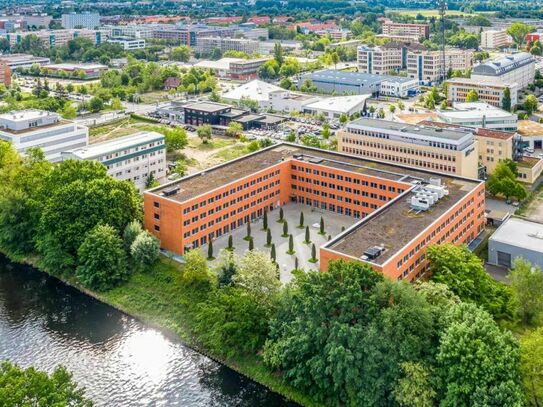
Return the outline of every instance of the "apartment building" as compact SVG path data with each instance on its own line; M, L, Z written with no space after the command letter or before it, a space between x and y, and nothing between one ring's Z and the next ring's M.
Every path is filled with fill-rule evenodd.
M511 40L509 36L505 30L487 30L481 32L481 48L486 49L496 49L506 47L511 44Z
M337 132L338 151L366 158L438 172L451 174L471 178L478 178L477 142L472 131L464 129L444 129L369 118L362 118L349 123L344 129Z
M441 68L442 55L441 51L409 51L407 55L407 72L409 77L416 79L422 84L432 84L441 80L442 73ZM465 50L448 48L445 54L445 73L450 70L460 70L464 72L472 68L473 62L473 52L469 50Z
M232 51L239 51L251 54L258 52L260 46L258 41L240 38L205 37L197 37L195 50L202 55L210 55L215 49L219 49L221 52Z
M35 109L27 109L29 110L16 111L3 114L0 115L0 140L9 141L19 153L23 153L30 148L40 148L44 153L47 160L53 162L61 161L61 152L74 148L83 147L88 145L88 128L70 121L62 119L59 114Z
M77 29L67 29L65 30L46 30L34 31L20 32L0 34L0 38L5 38L10 42L10 46L13 46L21 42L23 38L29 35L35 35L42 41L44 45L50 47L61 46L65 44L69 41L76 38L86 38L92 41L95 45L99 45L105 38L104 33L99 30Z
M100 25L100 15L96 13L69 13L67 14L62 14L61 20L62 26L66 29L85 28L90 29L94 29Z
M155 132L140 132L131 135L100 143L92 144L84 147L68 150L61 153L62 160L74 159L79 160L92 160L100 162L107 167L108 174L119 180L127 180L134 183L136 187L140 192L144 190L149 177L156 179L164 177L167 170L165 136Z
M514 114L484 102L467 102L465 103L454 103L452 109L438 109L438 116L443 122L473 128L484 128L493 130L510 131L517 131L518 116Z
M385 35L404 35L427 39L429 38L429 24L419 24L397 23L388 20L383 23L382 28L382 33Z
M490 83L486 82L482 82L476 79L470 78L453 78L446 81L448 87L447 98L449 103L465 102L468 94L470 91L475 90L479 97L479 101L485 102L496 107L502 107L506 89L509 89L510 98L511 102L511 106L515 106L518 102L518 97L519 87L517 83L506 83L496 82Z
M159 238L163 249L181 255L192 249L204 246L211 240L226 239L230 232L290 202L295 202L323 211L323 217L329 211L353 217L355 224L335 237L319 248L320 267L323 272L327 269L329 261L339 259L362 262L391 279L411 281L421 277L428 269L426 250L432 244L450 242L456 244L469 243L479 235L485 224L485 204L484 183L471 179L419 170L406 166L389 164L380 160L365 159L347 154L282 143L189 176L169 184L144 192L144 220L146 229Z
M471 78L477 81L481 82L497 84L510 83L514 83L518 84L519 89L523 89L534 82L535 70L535 59L530 53L524 52L509 55L487 62L479 64L473 67Z

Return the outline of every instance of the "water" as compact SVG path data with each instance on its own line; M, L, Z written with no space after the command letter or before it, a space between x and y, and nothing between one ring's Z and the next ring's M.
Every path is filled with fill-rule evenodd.
M146 326L118 311L91 298L68 286L29 267L12 264L0 256L0 360L8 359L24 367L32 365L39 369L50 371L59 364L66 366L73 374L76 381L86 388L86 394L99 406L293 406L280 396L227 368L188 348L175 339Z

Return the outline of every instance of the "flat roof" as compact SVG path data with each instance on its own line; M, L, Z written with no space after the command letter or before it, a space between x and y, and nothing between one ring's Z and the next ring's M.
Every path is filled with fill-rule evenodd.
M413 186L415 181L427 181L431 178L440 178L442 184L449 188L449 196L442 199L425 212L415 213L411 210L409 204L410 192L405 192L408 196L402 196L390 201L371 215L359 221L344 233L339 235L324 246L359 259L370 246L384 244L386 251L373 262L377 264L382 264L419 234L482 182L440 173L414 169L404 166L366 159L347 154L313 148L287 143L281 143L164 185L144 193L161 196L164 191L175 187L179 188L178 192L166 198L180 202L185 201L251 175L284 161L315 163L322 166L399 182L404 184L407 191Z
M510 217L509 219L502 223L490 238L490 241L494 241L538 252L543 253L543 224L516 217Z
M87 146L66 151L66 153L70 153L82 159L91 159L96 158L102 155L134 147L138 145L148 143L157 140L161 140L165 138L165 136L159 133L153 131L140 132L130 135L99 143L91 144Z
M445 118L466 120L475 119L482 119L483 115L487 119L511 117L516 117L516 115L496 107L485 102L467 102L465 103L455 103L453 106L453 110L439 110L440 117Z
M100 64L84 63L76 64L78 63L61 63L59 64L48 64L44 66L44 68L55 69L99 69L106 69L109 68L105 65Z
M196 102L194 103L190 103L183 106L184 109L191 109L203 111L208 112L217 112L231 107L230 105L212 102Z
M307 104L305 108L311 109L322 110L346 113L360 105L365 103L367 99L368 99L372 96L368 94L364 95L358 95L342 96L326 98Z
M508 140L516 134L512 132L482 128L479 127L474 129L469 127L463 127L458 124L447 123L429 120L424 120L418 123L421 125L439 128L452 128L450 129L461 128L470 129L476 136L481 137L491 138L501 140Z
M314 81L340 81L344 83L363 85L380 83L384 81L389 81L401 83L410 82L414 80L413 78L388 75L380 75L365 73L334 70L323 70L304 75L304 77L310 77Z
M517 132L521 135L527 137L543 137L543 124L538 123L534 121L528 120L518 120L517 125Z
M347 130L351 127L363 126L382 130L384 129L413 134L417 134L429 137L433 137L443 139L448 139L457 141L463 139L468 134L473 134L473 130L445 128L444 129L420 125L415 125L379 119L369 118L361 118L347 124Z

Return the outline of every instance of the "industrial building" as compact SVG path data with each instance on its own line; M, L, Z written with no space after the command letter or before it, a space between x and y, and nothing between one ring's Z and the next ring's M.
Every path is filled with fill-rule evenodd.
M365 159L347 154L283 143L264 149L151 190L144 192L144 220L146 229L159 238L163 249L181 255L192 249L204 246L211 240L226 239L229 233L290 202L294 202L322 211L324 217L328 211L351 217L355 223L319 248L320 269L326 271L330 260L339 259L364 262L390 279L411 281L421 277L429 269L425 250L433 244L450 242L456 244L470 243L485 227L485 196L484 183L471 179L416 169L402 164L392 165L376 159Z
M165 136L155 132L141 132L100 143L92 144L84 147L63 151L61 155L63 160L73 159L78 160L93 160L104 164L107 168L108 174L119 180L127 180L133 183L140 192L144 190L149 177L156 179L164 177L167 170Z
M491 61L479 64L473 67L471 78L477 81L481 82L499 84L507 83L511 84L514 83L518 84L519 89L524 89L534 82L535 70L535 59L530 53L524 52L508 55Z
M320 93L352 95L362 95L404 97L415 91L418 87L418 82L414 79L398 76L373 75L373 74L340 71L336 70L323 70L302 75L298 83L298 87L301 88L305 81L309 80L317 89Z
M59 114L41 110L29 109L28 110L16 111L3 114L0 115L0 140L9 141L19 153L25 153L28 148L40 148L48 161L56 162L61 160L61 152L71 149L80 147L84 147L88 145L88 128L70 121L61 118Z
M488 263L495 265L510 268L516 258L522 258L530 262L533 266L537 266L543 269L543 224L525 219L516 217L511 217L501 224L488 241Z
M445 129L419 125L413 125L397 122L368 118L361 118L347 124L345 128L337 132L338 151L385 162L400 164L432 171L451 174L471 178L478 178L478 171L477 143L472 130L464 129Z

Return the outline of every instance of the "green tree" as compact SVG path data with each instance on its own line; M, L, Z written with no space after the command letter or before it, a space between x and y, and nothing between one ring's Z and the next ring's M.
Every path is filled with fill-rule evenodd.
M146 231L142 231L133 242L130 250L131 256L136 265L140 267L144 270L149 270L153 264L154 264L158 261L160 253L160 241L155 237Z
M309 226L306 226L305 231L305 237L304 242L307 244L311 243L310 233Z
M527 405L531 407L537 407L542 405L543 401L543 369L540 367L543 366L543 327L523 335L520 340L520 369Z
M94 113L100 112L100 111L104 109L104 102L101 98L97 97L93 97L88 103L89 103L89 110Z
M289 239L288 243L288 247L287 254L291 255L295 253L294 248L293 235L291 234L287 236L289 237Z
M275 61L278 65L280 68L282 64L283 66L284 59L283 54L283 50L281 44L278 42L277 41L274 45L273 56Z
M228 126L227 130L227 134L232 137L238 137L243 131L243 127L240 122L231 121Z
M283 232L282 237L287 237L289 236L288 227L288 222L285 220L283 223Z
M450 324L441 335L439 349L436 358L438 365L437 373L444 384L440 405L445 406L472 406L477 405L484 406L522 406L523 397L520 384L519 365L519 347L518 343L509 331L501 331L490 315L473 304L464 303L452 308L446 317L450 320Z
M179 127L172 129L168 129L165 133L165 141L167 149L170 152L182 149L188 144L188 138L185 129Z
M519 22L515 22L508 27L506 31L512 38L515 44L520 48L524 45L526 39L526 35L533 31L536 28L533 26L529 26L523 23Z
M123 236L124 248L129 255L131 250L132 245L136 239L143 231L140 222L136 220L134 220L128 223L123 232Z
M258 297L263 301L270 301L279 291L281 284L277 278L276 267L266 254L258 250L253 250L245 253L245 255L240 259L237 273L234 275L233 280L236 286L245 290L253 294Z
M183 280L187 285L199 287L199 288L208 290L215 286L216 277L209 269L207 260L202 251L198 249L188 251L184 255L185 264L183 271Z
M331 134L330 129L330 127L328 123L324 123L322 127L322 131L321 134L325 140L329 138Z
M3 406L60 406L83 407L90 407L94 404L85 397L84 389L79 387L73 379L71 374L65 368L60 366L55 368L51 375L45 372L39 371L32 367L23 369L5 360L0 366L0 398Z
M77 253L78 261L78 265L76 271L76 275L81 282L86 286L92 289L100 291L105 291L112 288L127 279L128 275L126 264L126 255L123 248L123 243L115 229L108 225L99 225L87 233Z
M76 118L77 116L77 112L74 106L70 103L65 103L64 107L60 113L61 114L63 118L71 120Z
M502 99L502 108L507 111L510 111L511 109L511 97L510 88L508 87L507 86L504 90L503 98Z
M202 140L203 144L207 144L212 138L212 130L211 125L207 124L203 124L197 128L197 133L198 137Z
M520 200L524 199L527 194L526 190L522 184L517 179L517 175L511 165L506 161L500 161L496 166L495 170L489 175L486 185L487 190L493 195L504 195L507 199L510 197L514 197Z
M299 223L298 227L303 228L304 226L304 215L302 210L300 213L299 219Z
M267 208L264 209L263 220L263 228L264 230L268 230L268 212Z
M218 277L218 287L224 287L233 285L233 277L236 273L238 268L238 264L239 260L233 251L234 250L225 249L227 250L221 250L217 259L215 263L214 270Z
M173 48L171 52L171 57L173 61L187 62L190 60L191 52L190 48L187 46L180 46Z
M523 105L524 109L527 113L529 115L530 115L538 110L538 102L537 98L533 95L529 94L526 98Z
M436 392L433 387L432 378L432 372L425 366L419 362L405 362L400 365L403 375L399 380L394 390L394 397L396 402L403 407L431 407L435 406Z
M465 246L456 246L452 244L433 245L428 249L427 254L433 281L447 285L453 293L459 296L463 301L472 302L479 305L498 319L512 319L514 311L511 289L504 284L493 279L486 271L480 259Z
M543 313L543 271L537 266L532 267L531 263L521 258L516 258L513 263L513 266L508 276L513 293L516 302L519 315L524 324L531 325L541 320Z
M311 247L311 259L309 259L313 262L316 262L318 259L317 260L316 247L314 243L313 243Z
M266 229L267 233L266 238L266 247L270 247L272 243L272 236L270 228Z
M476 90L474 89L472 89L467 93L466 98L466 102L476 102L479 100L479 96Z
M319 234L324 235L325 233L324 220L322 216L321 215L319 226Z

